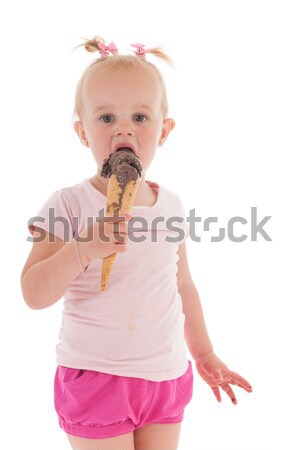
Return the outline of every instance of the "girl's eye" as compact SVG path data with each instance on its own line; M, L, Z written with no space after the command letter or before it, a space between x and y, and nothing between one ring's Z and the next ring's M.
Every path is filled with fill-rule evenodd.
M101 116L99 120L103 123L109 123L113 120L112 117L114 116L107 114L102 116ZM147 117L145 115L141 114L136 114L135 117L136 121L139 122L145 122L146 119L147 121Z
M106 120L107 117L108 119L112 117L111 115L104 115L100 117L100 121L103 121L105 123L110 123L111 120Z
M134 117L136 117L138 122L143 122L148 118L144 115L142 114L138 114ZM144 118L145 120L142 119ZM141 121L140 119L141 117Z

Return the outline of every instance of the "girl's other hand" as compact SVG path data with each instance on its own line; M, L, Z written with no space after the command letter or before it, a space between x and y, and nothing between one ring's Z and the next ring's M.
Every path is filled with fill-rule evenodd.
M235 395L229 384L236 385L244 389L248 392L252 392L252 388L248 381L235 372L229 370L227 366L216 356L214 352L209 353L201 356L195 360L197 371L204 380L211 388L217 400L221 403L221 397L219 387L221 387L227 394L230 398L233 404L237 404L236 396Z
M106 214L105 218L97 219L96 222L82 232L79 236L78 244L80 248L80 252L89 260L96 259L101 259L115 253L122 253L127 250L128 234L128 222L132 217L131 215L120 212L119 215L112 215Z

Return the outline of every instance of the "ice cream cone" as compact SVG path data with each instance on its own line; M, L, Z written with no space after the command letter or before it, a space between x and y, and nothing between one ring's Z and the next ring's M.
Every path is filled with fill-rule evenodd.
M112 174L109 179L107 191L107 199L106 212L111 215L113 215L115 211L119 211L120 216L124 213L129 213L133 204L134 200L141 178L139 176L137 180L131 180L127 183L122 196L122 188L120 183L119 183L115 174ZM101 287L101 291L106 290L108 282L113 265L116 258L116 252L107 257L103 258L102 266Z

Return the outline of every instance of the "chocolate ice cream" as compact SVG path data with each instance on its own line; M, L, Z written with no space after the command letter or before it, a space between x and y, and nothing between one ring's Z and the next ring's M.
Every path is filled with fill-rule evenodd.
M129 213L133 205L134 199L141 181L141 176L143 168L140 160L130 148L123 147L110 154L108 158L103 161L101 174L104 178L108 178L106 212L109 214L115 213L121 211L125 213ZM117 254L115 253L103 258L101 281L101 289L102 291L106 290L111 271Z
M104 178L108 178L114 173L119 183L122 190L120 194L120 199L123 194L127 184L132 180L136 180L141 176L143 168L141 162L139 158L130 148L126 147L122 147L122 148L110 154L108 158L104 160L102 167L101 174Z

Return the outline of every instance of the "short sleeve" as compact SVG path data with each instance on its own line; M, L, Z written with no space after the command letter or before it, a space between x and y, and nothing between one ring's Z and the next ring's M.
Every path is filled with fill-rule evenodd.
M55 191L47 200L38 211L36 216L30 218L27 225L32 236L35 227L39 227L60 238L65 242L70 242L73 237L73 217L71 205L63 190Z

